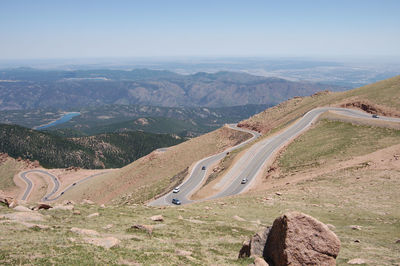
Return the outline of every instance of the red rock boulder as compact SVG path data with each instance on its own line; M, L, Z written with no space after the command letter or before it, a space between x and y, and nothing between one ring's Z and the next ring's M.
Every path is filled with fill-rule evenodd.
M336 258L340 249L340 240L327 226L314 218L308 215L298 212L289 212L276 219L273 224L268 236L263 255L266 261L271 265L279 266L282 265L336 265Z

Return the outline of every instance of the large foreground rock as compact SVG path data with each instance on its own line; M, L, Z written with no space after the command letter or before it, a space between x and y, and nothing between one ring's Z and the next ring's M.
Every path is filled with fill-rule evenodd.
M266 245L264 251L264 258L269 264L277 266L284 265L336 265L336 258L340 249L340 241L336 235L324 224L312 217L299 212L289 212L280 217L275 220L269 233Z

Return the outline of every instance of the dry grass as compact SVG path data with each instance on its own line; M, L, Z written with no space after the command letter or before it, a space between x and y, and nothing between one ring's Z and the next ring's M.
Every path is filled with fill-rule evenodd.
M285 151L279 159L279 165L283 171L287 173L302 170L306 168L321 167L332 164L339 161L345 161L350 159L355 156L363 155L374 151L400 143L400 130L359 125L335 121L322 120L317 125L295 140Z
M348 168L293 185L289 185L252 194L246 194L217 201L211 201L179 207L151 208L144 206L127 206L100 208L95 206L81 205L76 206L82 215L74 215L69 211L41 211L41 213L50 215L43 224L51 225L51 229L47 230L28 229L22 225L3 223L0 227L0 264L59 264L63 265L88 264L121 264L125 263L162 264L214 265L250 264L251 260L238 260L237 255L243 241L265 225L270 225L276 217L287 211L295 210L310 214L325 223L335 225L334 230L341 240L342 246L338 259L338 265L344 265L348 260L359 257L368 261L370 265L390 265L398 262L400 247L395 243L398 238L400 214L399 201L400 171L372 170L365 168ZM109 250L84 243L83 237L70 232L70 227L76 227L96 230L103 236L113 236L121 240L121 244ZM150 224L155 226L152 236L144 232L128 229L134 224ZM157 224L149 219L152 215L163 214L165 221ZM85 218L92 212L100 212L99 217ZM189 251L192 255L177 255L178 250ZM352 230L349 225L359 225L362 230ZM238 221L232 218L236 214L247 221ZM109 223L114 225L108 230L102 228ZM282 196L274 195L278 188ZM11 210L2 208L0 214Z
M18 161L11 158L7 158L4 162L0 162L0 192L4 193L9 196L14 197L18 195L20 189L14 182L14 178L25 166L26 165L22 162L18 162Z
M23 167L24 166L22 162L19 162L11 158L9 158L4 162L0 163L0 189L3 190L7 190L14 189L16 186L13 180L14 175L16 175Z

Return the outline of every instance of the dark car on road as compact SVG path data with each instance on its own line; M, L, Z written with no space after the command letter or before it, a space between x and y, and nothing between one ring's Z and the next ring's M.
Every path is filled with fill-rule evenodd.
M172 203L177 205L181 205L181 203L179 199L175 198L173 198L172 201Z
M372 118L378 118L380 117L376 114L374 114L373 113Z
M206 166L202 166L202 170L206 170Z

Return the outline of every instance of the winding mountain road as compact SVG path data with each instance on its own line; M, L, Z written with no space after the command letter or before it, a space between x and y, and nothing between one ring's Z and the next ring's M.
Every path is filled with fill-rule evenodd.
M25 183L27 184L27 187L21 199L26 200L29 196L33 188L33 182L29 179L27 175L31 173L37 173L41 174L46 175L52 180L53 184L53 188L51 192L46 195L43 199L44 200L50 197L55 194L58 190L60 185L60 183L57 177L44 170L31 170L20 173L20 176Z
M370 114L360 111L352 109L329 107L321 107L310 111L280 133L255 143L246 151L214 187L221 192L203 200L214 199L239 194L249 189L252 183L262 170L268 160L272 158L276 152L309 128L323 112L332 111L338 114L357 119L365 119L378 120L392 122L400 122L400 118L385 117L373 118ZM227 126L232 129L244 132L250 133L254 136L244 142L219 153L200 160L194 166L188 178L181 184L179 193L175 193L171 192L149 203L150 206L172 205L172 199L177 198L184 204L195 202L194 200L190 200L191 195L195 193L202 185L206 177L207 169L218 162L226 156L228 152L234 151L255 140L261 136L258 132L240 128L233 124ZM43 197L42 201L52 201L56 200L66 192L79 184L91 178L104 174L105 172L95 174L82 179L68 186L56 196L54 196L58 191L60 186L60 182L56 176L44 170L35 169L21 172L19 176L27 185L21 200L27 200L34 186L33 182L29 179L28 175L32 173L37 173L48 176L53 183L53 187L51 191ZM248 180L246 184L241 184L241 180L245 178Z
M21 200L27 200L33 188L33 182L29 179L28 175L32 173L37 173L41 174L46 175L49 177L53 184L53 187L51 191L43 197L41 201L46 202L57 200L59 198L67 191L71 189L80 183L84 182L91 178L104 174L104 172L91 175L76 182L75 182L67 187L63 190L59 192L58 196L53 197L58 191L60 187L60 182L57 176L54 175L44 170L34 169L36 170L30 170L22 172L19 175L23 181L27 184L27 186Z
M364 119L379 120L393 122L400 122L399 118L384 117L374 118L370 114L360 111L352 109L329 107L316 108L308 112L301 118L282 132L273 136L260 141L251 146L214 187L220 191L219 193L206 199L214 199L238 194L249 189L252 183L259 174L266 162L279 150L292 140L308 129L322 113L329 111L333 111L338 114L357 119ZM253 133L254 137L246 142L221 153L208 157L197 162L189 177L180 187L180 193L171 193L149 203L150 206L168 205L172 205L172 198L178 198L182 204L190 203L195 201L189 199L192 194L201 186L206 176L206 171L200 169L203 166L210 166L217 162L226 156L226 152L236 149L260 136ZM246 184L241 184L241 180L245 178L248 180ZM248 132L247 130L242 129L240 130Z
M193 193L199 189L206 176L207 169L211 166L216 163L227 155L227 153L242 147L248 143L253 141L262 135L257 132L245 129L240 128L233 124L229 124L228 127L232 129L240 131L249 133L253 135L253 137L241 143L222 152L215 155L210 156L206 158L202 159L196 163L191 172L189 178L180 185L179 200L184 204L192 202L189 198ZM149 205L153 206L166 205L170 205L173 198L178 196L171 192L166 195L161 197L156 200L151 202ZM203 171L203 166L205 168Z

